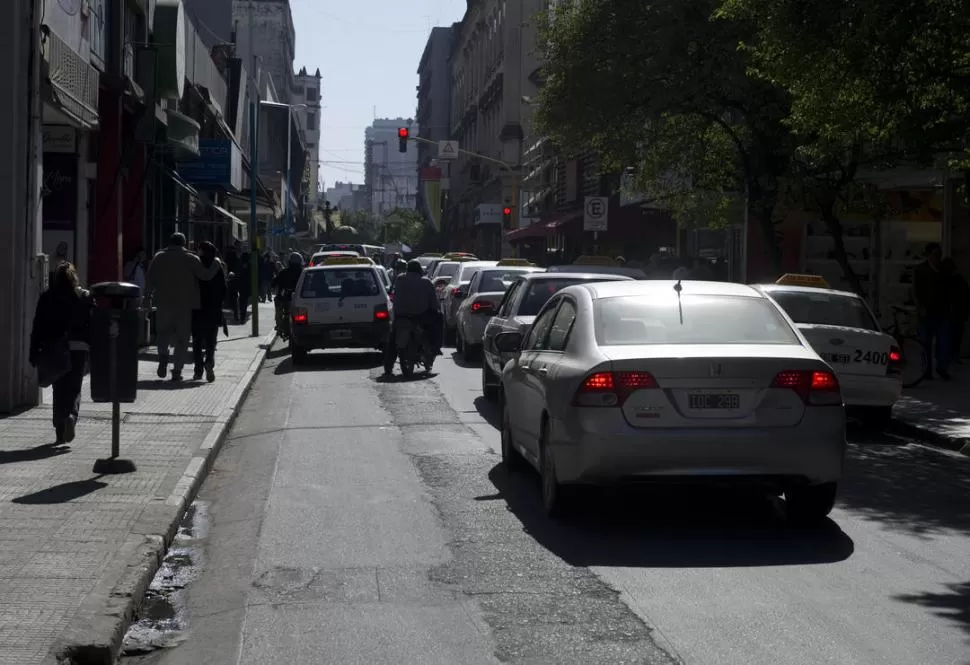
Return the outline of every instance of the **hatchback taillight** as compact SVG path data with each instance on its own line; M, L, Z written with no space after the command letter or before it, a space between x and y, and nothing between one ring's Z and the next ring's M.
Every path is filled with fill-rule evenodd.
M790 389L797 393L806 404L817 405L840 405L842 401L840 387L837 377L832 372L826 371L800 370L791 370L778 373L772 384L772 388Z
M574 398L574 406L587 407L620 407L634 391L644 389L654 389L659 387L654 377L649 372L633 371L623 372L597 372L588 376L578 390Z
M492 314L495 308L494 303L487 301L479 301L471 304L471 311L476 314Z
M887 374L897 374L902 372L903 360L902 352L900 348L896 346L891 346L888 357Z
M292 312L291 319L293 324L304 324L308 323L308 311L303 308L297 308Z
M386 321L390 319L390 314L387 305L379 305L375 307L374 316L374 321Z

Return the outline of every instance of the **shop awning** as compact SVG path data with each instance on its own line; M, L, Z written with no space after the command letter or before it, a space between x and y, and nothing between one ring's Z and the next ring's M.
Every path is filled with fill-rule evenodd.
M570 213L557 219L534 223L527 227L513 230L506 233L505 238L510 241L544 238L564 226L579 219L582 215L582 211Z
M247 227L246 223L226 209L213 204L212 208L222 216L229 220L232 226L232 235L234 239L244 241L248 238Z

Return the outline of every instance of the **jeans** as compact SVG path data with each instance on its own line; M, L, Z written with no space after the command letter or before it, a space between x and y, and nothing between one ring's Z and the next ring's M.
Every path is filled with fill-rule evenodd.
M193 314L193 321L192 342L195 370L200 371L204 368L210 370L214 368L214 358L220 324L215 318L212 313L195 310Z
M88 352L81 350L72 350L70 354L71 358L71 368L66 374L53 383L53 423L58 439L62 437L67 420L71 419L75 424L78 419L83 380Z
M159 359L160 363L168 363L170 345L174 347L173 371L177 374L182 370L190 341L192 326L192 309L165 309L159 308L156 313L156 321L157 327L156 336Z
M919 338L926 350L927 356L927 373L931 375L935 360L935 366L938 373L945 376L948 372L951 361L952 337L952 322L949 317L941 316L921 318L919 322Z

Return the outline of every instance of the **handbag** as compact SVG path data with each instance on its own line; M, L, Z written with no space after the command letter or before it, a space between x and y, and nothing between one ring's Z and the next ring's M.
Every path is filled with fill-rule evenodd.
M38 382L41 387L48 387L64 376L71 370L72 364L70 349L66 337L50 348L46 348L41 351L37 360Z

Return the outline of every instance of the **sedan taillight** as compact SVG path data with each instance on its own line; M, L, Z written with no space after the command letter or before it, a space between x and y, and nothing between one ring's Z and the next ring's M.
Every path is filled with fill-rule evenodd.
M805 404L816 405L842 405L842 399L840 386L837 378L834 373L827 371L797 370L778 372L772 384L772 388L791 389L799 395Z
M654 377L649 372L635 371L625 371L623 372L597 372L588 376L578 390L573 401L574 406L585 407L620 407L634 391L645 389L655 389L659 387Z

